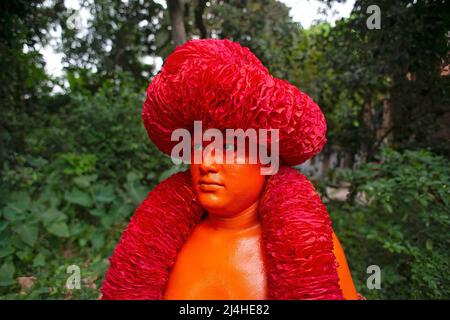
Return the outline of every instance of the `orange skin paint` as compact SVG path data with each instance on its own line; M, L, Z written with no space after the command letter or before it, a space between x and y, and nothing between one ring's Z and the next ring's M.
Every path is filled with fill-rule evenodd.
M267 299L267 284L261 240L262 231L258 213L259 200L267 177L260 174L260 164L229 164L219 164L214 161L213 154L204 155L202 164L192 164L190 168L193 186L201 205L207 212L206 218L197 225L179 253L174 267L171 272L164 299L196 299L214 300L218 299L255 300ZM342 247L336 236L333 232L334 254L339 265L338 270L340 285L345 299L354 299L358 298Z

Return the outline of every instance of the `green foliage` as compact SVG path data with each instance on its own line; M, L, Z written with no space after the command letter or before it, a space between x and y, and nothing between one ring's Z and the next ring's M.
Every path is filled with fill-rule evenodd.
M291 71L296 66L292 64L292 51L296 44L301 38L303 33L299 32L301 26L289 17L289 8L284 4L274 0L252 1L246 1L235 0L231 1L212 1L206 13L211 18L206 21L207 28L212 35L216 35L220 38L226 38L238 42L244 46L249 47L270 71L273 75L287 80L291 80Z
M349 201L343 204L331 202L329 210L337 232L345 246L347 256L355 280L368 278L366 268L373 263L381 268L381 290L368 290L364 281L357 282L360 292L369 298L398 299L448 299L450 292L448 277L450 270L450 240L448 236L450 224L450 164L448 160L424 150L399 152L385 148L376 162L364 164L360 168L343 172L341 178L352 183Z
M447 1L411 0L392 1L382 0L376 2L381 11L381 30L368 30L366 23L369 16L366 11L369 6L375 4L370 0L357 0L350 18L337 21L336 26L332 27L326 24L317 25L306 33L306 40L300 43L295 55L298 67L294 68L295 82L313 96L326 113L330 130L328 146L337 145L350 151L351 154L364 153L369 161L388 137L390 144L402 149L430 148L437 153L449 155L448 136L438 134L444 130L437 124L441 116L450 113L448 77L441 77L442 64L448 64L448 31L450 27L450 12ZM332 0L322 0L327 3L336 2Z
M96 94L74 92L71 102L55 112L35 116L38 126L29 128L25 153L17 156L16 164L5 162L0 182L0 298L97 298L99 288L108 264L108 258L130 216L146 195L157 182L161 173L170 168L168 157L162 156L148 140L140 118L140 108L143 98L130 79L124 76L118 88L106 82ZM83 290L68 290L65 286L67 267L73 264L80 266ZM16 277L36 277L37 281L32 288L19 288ZM40 126L41 122L52 124L47 126Z
M123 1L111 1L107 0L95 1L80 0L81 5L91 13L88 23L88 30L80 30L74 21L79 13L72 9L62 10L59 14L63 35L63 46L65 54L64 60L70 62L70 70L75 73L83 75L86 70L95 70L95 82L92 78L85 78L85 82L90 82L90 89L96 91L99 82L111 79L123 72L131 74L135 80L140 83L146 82L154 66L142 60L146 57L154 56L156 52L155 36L162 31L159 21L163 10L162 6L154 1L141 1L137 0Z
M44 46L47 41L45 30L54 19L51 13L51 8L44 8L41 0L31 1L20 0L16 1L0 1L0 71L0 80L1 84L0 89L0 163L7 161L14 161L14 151L22 152L24 146L25 132L28 125L32 120L36 110L45 100L51 89L51 80L45 72L42 56L36 48L39 44Z

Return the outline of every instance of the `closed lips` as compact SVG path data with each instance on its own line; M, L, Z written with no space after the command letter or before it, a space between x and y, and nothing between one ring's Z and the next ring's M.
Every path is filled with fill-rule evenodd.
M199 183L200 185L204 185L219 186L223 186L223 184L219 182L212 181L206 180L200 180Z

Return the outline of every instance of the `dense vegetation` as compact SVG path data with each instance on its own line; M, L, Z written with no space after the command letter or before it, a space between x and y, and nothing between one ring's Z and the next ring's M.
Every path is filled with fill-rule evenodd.
M152 1L79 1L92 14L87 28L80 31L75 10L65 8L64 1L17 0L0 2L0 109L0 298L20 299L77 298L96 299L112 251L135 208L152 187L177 169L148 141L140 116L145 89L155 69L145 56L167 56L173 50L168 9ZM358 0L350 18L338 21L335 27L323 22L305 30L290 18L288 7L274 0L254 1L215 1L190 1L183 6L186 37L217 37L235 40L251 48L274 75L287 79L312 96L322 107L329 125L328 144L322 153L330 154L336 149L345 151L348 159L346 171L330 170L317 184L328 206L336 231L344 245L358 290L369 299L414 298L450 299L450 246L448 234L450 224L449 101L449 77L441 75L443 66L448 65L448 36L450 13L448 1L378 1L382 14L382 29L368 31L366 8L372 1ZM50 30L60 27L62 38L58 49L63 53L64 75L58 79L47 73L40 49L51 40ZM324 192L327 185L341 186L344 182L352 186L347 201L328 200ZM366 287L367 267L373 264L380 266L382 273L381 290L370 290ZM65 287L69 265L79 265L82 278L82 290L69 290Z
M450 292L448 284L448 274L450 270L449 253L450 240L447 236L450 224L450 168L446 159L435 155L427 151L410 151L398 152L391 149L384 149L379 155L377 161L365 164L358 169L342 171L341 178L352 183L352 191L347 203L329 203L329 210L337 233L345 244L349 261L355 279L368 279L367 267L374 264L381 267L381 290L367 290L365 281L357 282L359 290L371 298L398 299L448 299Z

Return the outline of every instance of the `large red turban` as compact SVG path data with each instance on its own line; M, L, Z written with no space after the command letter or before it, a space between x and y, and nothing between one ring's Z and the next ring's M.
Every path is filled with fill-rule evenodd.
M201 120L203 128L232 129L279 129L280 145L280 159L284 165L297 165L311 158L321 150L326 141L326 122L321 110L310 97L286 81L273 77L249 49L228 40L205 39L203 40L192 40L177 48L167 59L161 71L153 80L147 90L147 97L143 107L142 115L149 137L161 151L170 155L172 148L177 142L171 140L171 134L175 129L182 128L192 131L194 120Z

